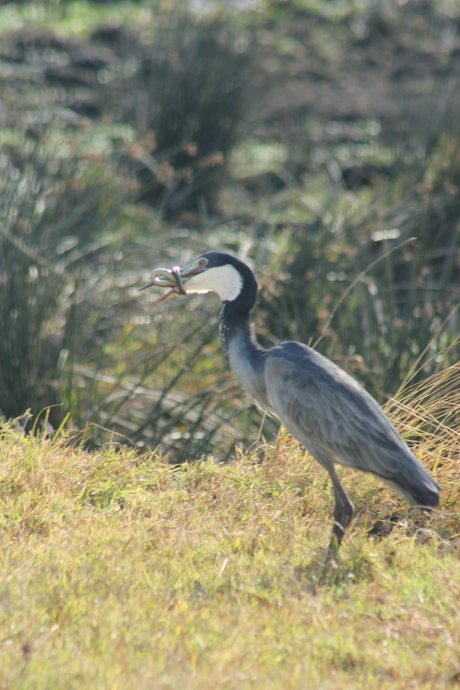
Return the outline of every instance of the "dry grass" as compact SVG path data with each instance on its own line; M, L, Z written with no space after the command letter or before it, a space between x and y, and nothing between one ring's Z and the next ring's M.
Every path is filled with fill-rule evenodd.
M460 518L457 507L460 499L459 433L440 421L438 411L455 398L458 369L452 369L439 397L425 383L425 416L437 421L435 440L426 423L415 448L443 488L441 508L431 516L411 509L373 478L350 472L344 477L357 508L357 517L344 543L339 566L320 583L321 565L330 530L333 501L326 473L286 436L279 437L277 448L262 446L224 466L210 459L175 468L159 456L141 456L115 447L92 453L72 448L61 439L23 437L12 425L2 428L0 477L0 688L137 688L364 688L451 688L460 684ZM404 430L421 413L415 392L398 412ZM387 536L369 537L369 528L377 526L376 532Z

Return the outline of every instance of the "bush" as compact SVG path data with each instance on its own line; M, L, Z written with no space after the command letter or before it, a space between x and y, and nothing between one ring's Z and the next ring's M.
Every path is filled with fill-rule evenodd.
M142 184L141 200L153 205L158 213L176 214L186 209L203 214L216 208L216 193L223 179L222 175L228 155L237 138L246 108L251 59L251 44L234 31L228 19L198 17L177 9L169 15L156 15L150 41L124 29L99 28L91 40L106 43L118 54L130 75L128 79L116 80L107 90L117 116L132 124L141 137L142 145L131 150L131 161Z
M114 190L103 165L99 166L85 158L60 156L44 135L38 141L27 138L5 148L1 158L2 170L0 193L1 222L0 249L0 327L5 336L0 341L0 409L7 418L20 416L29 408L35 416L45 408L52 407L49 419L53 426L59 425L66 411L58 406L61 401L59 390L59 368L72 328L72 302L75 282L84 265L87 271L94 263L95 257L107 241L102 232L105 223L121 206L104 209L104 204Z

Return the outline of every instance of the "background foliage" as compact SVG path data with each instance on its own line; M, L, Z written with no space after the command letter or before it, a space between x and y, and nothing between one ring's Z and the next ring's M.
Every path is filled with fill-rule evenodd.
M227 372L216 336L218 299L188 299L153 307L157 294L136 292L154 266L179 264L208 248L230 249L253 263L262 286L255 319L263 341L270 345L282 338L297 338L313 344L356 376L383 402L405 384L439 372L458 360L460 160L459 15L456 2L300 2L210 3L86 3L78 2L9 4L1 8L0 86L2 95L0 118L0 326L5 336L0 343L0 410L6 418L22 416L26 411L55 428L64 421L96 443L113 437L141 448L161 445L176 461L199 456L212 448L222 459L232 454L236 438L249 443L258 438L259 416L244 403ZM263 433L270 439L277 429L266 422Z

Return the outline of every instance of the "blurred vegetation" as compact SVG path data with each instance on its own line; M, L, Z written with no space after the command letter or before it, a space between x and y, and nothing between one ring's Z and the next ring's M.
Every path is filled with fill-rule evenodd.
M218 298L195 298L153 307L158 294L136 292L154 266L179 264L208 248L231 249L254 265L262 287L256 314L257 328L266 344L293 337L313 344L358 378L383 402L403 385L440 372L459 359L460 218L460 9L456 2L429 0L349 2L267 1L240 3L99 3L73 2L8 4L0 8L0 327L5 335L0 342L0 412L9 419L31 410L30 426L38 418L55 428L65 421L95 443L110 439L152 449L160 444L176 461L198 456L212 449L222 459L232 454L236 440L252 443L259 435L260 415L248 409L227 371L216 335ZM263 431L270 438L277 428L267 421Z

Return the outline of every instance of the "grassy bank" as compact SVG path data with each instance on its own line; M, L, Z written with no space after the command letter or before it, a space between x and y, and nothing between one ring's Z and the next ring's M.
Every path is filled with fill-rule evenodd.
M435 438L425 425L437 412L426 407L425 424L415 398L398 412L400 429L418 428L414 450L439 481L443 491L440 510L430 516L410 508L373 478L350 472L344 476L358 515L344 544L339 565L321 580L322 563L331 525L333 501L326 473L286 435L279 436L277 446L260 446L225 466L210 459L178 467L156 454L142 456L112 447L93 453L71 448L60 439L28 438L11 426L3 428L1 449L0 684L2 688L327 688L451 688L460 683L460 614L458 604L460 576L458 433L438 422Z

